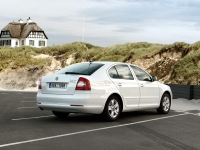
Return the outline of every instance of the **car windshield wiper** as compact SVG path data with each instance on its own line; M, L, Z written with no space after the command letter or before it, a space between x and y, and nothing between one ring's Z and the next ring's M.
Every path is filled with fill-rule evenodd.
M74 72L65 72L65 74L72 74L85 75L89 75L87 74L80 73Z

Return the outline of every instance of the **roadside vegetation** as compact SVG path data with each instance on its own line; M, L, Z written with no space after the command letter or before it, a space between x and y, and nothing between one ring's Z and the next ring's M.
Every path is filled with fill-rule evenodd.
M16 69L25 67L35 67L44 68L51 65L51 59L54 58L63 62L61 63L63 67L67 65L65 61L70 57L73 58L70 64L74 63L92 60L95 61L109 61L126 62L133 63L137 60L144 60L149 59L157 55L163 55L162 60L163 61L167 60L174 53L180 53L181 55L180 59L175 61L174 62L172 67L170 66L172 70L165 70L165 72L171 72L170 77L166 82L169 83L194 84L200 84L200 41L193 44L181 43L176 43L168 45L147 43L147 42L132 43L118 44L112 46L104 47L93 46L93 45L87 43L77 42L61 45L55 45L50 47L40 48L33 48L28 46L24 47L14 48L0 48L0 71L7 69ZM50 58L43 58L37 59L33 57L40 54L45 54L51 56ZM158 62L153 62L152 66L158 64ZM169 56L164 56L164 53L168 55ZM155 69L157 66L154 66ZM159 77L159 73L157 76Z

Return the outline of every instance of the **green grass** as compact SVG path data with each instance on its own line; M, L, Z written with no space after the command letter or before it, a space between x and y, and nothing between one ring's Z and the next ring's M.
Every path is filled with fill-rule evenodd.
M199 51L195 51L195 52L191 54L186 56L179 61L179 62L175 64L172 74L171 78L169 79L173 81L173 83L190 84L200 84L200 49Z

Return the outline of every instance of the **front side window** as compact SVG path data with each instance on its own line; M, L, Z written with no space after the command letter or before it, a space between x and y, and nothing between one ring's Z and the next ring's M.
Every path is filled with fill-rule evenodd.
M30 46L34 46L34 40L29 40L29 44Z
M152 81L151 77L143 70L135 66L131 66L131 67L133 70L138 80L143 81Z
M115 67L119 76L120 79L134 80L133 76L128 66L126 65L116 65Z

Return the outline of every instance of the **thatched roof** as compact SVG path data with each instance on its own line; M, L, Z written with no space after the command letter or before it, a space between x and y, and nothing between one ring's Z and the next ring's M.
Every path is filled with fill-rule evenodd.
M26 23L22 23L12 22L10 23L5 27L1 30L4 31L10 31L11 37L14 38L27 38L31 31L39 31L43 32L47 39L48 39L43 30L34 22Z

